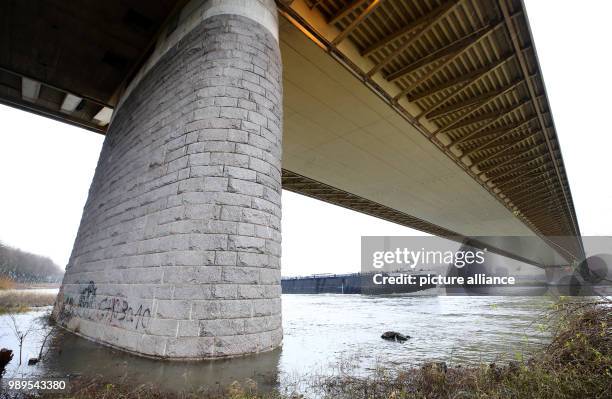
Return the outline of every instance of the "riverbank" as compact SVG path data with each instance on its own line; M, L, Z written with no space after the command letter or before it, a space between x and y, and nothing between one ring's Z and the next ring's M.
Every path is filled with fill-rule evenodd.
M455 359L447 358L445 362L425 362L418 366L405 366L393 367L386 365L375 368L366 373L359 369L359 360L349 359L338 363L334 373L317 374L315 369L309 373L298 376L290 383L285 382L282 388L264 389L254 381L248 379L230 384L208 384L206 388L178 390L173 393L152 385L151 378L148 383L136 383L130 377L110 379L103 377L82 376L71 380L71 393L63 395L54 394L46 397L54 397L86 399L119 398L131 399L148 398L191 398L272 399L307 398L314 397L335 399L396 398L574 398L578 397L601 398L608 397L612 372L612 351L611 332L612 320L607 303L558 303L540 322L541 328L549 331L552 337L549 343L523 359L519 352L504 361L468 365L455 363ZM174 384L180 386L183 382L177 377ZM397 348L407 348L398 344Z
M58 293L51 289L39 289L34 288L30 289L10 289L0 290L0 315L12 313L21 313L26 312L33 308L35 308L54 305L53 304Z
M23 291L0 291L0 315L12 313L21 313L30 311L33 308L38 308L53 305L57 294L51 293L46 293Z
M7 314L22 313L30 311L33 308L39 308L53 305L60 286L58 283L23 283L17 282L5 276L0 276L0 315Z
M323 397L342 399L389 398L539 398L543 399L568 398L609 398L612 381L612 316L609 302L591 303L561 303L548 316L548 328L554 330L551 343L527 359L519 359L503 364L492 363L475 367L449 367L444 363L428 363L419 368L404 370L394 375L385 370L379 370L368 378L354 378L348 375L325 379L320 382L323 389Z

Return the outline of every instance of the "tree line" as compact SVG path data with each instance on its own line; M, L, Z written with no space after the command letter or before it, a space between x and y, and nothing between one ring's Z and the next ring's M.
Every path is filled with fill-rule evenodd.
M64 271L57 265L50 258L17 249L0 242L0 276L9 278L14 281L22 283L41 282L61 282Z

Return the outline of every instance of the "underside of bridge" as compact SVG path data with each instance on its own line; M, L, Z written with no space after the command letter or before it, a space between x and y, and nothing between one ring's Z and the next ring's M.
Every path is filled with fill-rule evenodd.
M187 283L198 285L198 277L171 280L163 276L143 282L153 286L147 294L122 291L119 277L109 277L114 267L124 278L132 267L178 266L176 251L200 253L185 266L199 266L206 258L224 274L232 266L277 268L279 256L280 184L283 188L439 236L459 238L478 236L538 236L559 254L555 259L532 260L545 266L582 257L579 229L556 132L524 6L520 0L290 0L97 1L85 1L76 6L60 0L17 0L0 2L0 102L107 135L68 270L86 269L68 274L64 284L72 289L60 310L68 317L79 314L81 334L92 338L97 321L110 313L112 327L132 331L139 328L112 321L116 298L137 298L116 306L148 322L146 339L136 334L131 341L118 338L113 329L93 338L139 353L167 357L217 357L264 350L280 343L276 304L276 273L249 283L266 285L258 293L243 294L241 281L214 283L212 299L251 300L249 309L233 308L240 322L213 326L194 319L198 313L222 312L190 303L182 324L179 307L192 299L175 295ZM149 189L150 181L142 177L159 167L155 189L174 187L173 197L186 207L186 193L216 191L203 200L208 210L186 208L169 223L198 219L251 223L254 234L214 227L227 239L215 247L169 245L171 256L142 266L155 249L141 242L177 231L148 214L153 200L128 205L122 211L142 210L150 217L140 224L117 215L116 197ZM129 158L135 177L117 172L127 154L151 151L162 132L165 136L161 157L139 170L139 158ZM237 220L224 219L227 193L253 197L245 207L268 216L243 212ZM123 230L103 230L106 220L118 217ZM239 340L217 341L227 330L241 331ZM270 310L257 315L253 302L259 299ZM252 320L264 320L275 327L259 331ZM266 256L267 261L241 258L243 252ZM282 60L282 82L274 62L278 49ZM92 295L105 296L105 303L93 309ZM185 342L211 347L195 354ZM215 51L222 53L225 64L208 58ZM219 260L227 251L235 254L228 265ZM136 241L141 243L135 254L125 250ZM168 212L170 199L154 212ZM163 288L171 287L169 298L159 296ZM257 334L257 346L243 343ZM206 142L198 150L188 140ZM234 284L223 296L219 287ZM200 229L180 233L208 234ZM258 225L273 232L257 233ZM162 173L177 173L171 181ZM203 69L193 77L191 67ZM121 262L107 251L120 253ZM159 322L172 313L171 322ZM192 341L179 340L183 333ZM253 55L262 52L263 61Z

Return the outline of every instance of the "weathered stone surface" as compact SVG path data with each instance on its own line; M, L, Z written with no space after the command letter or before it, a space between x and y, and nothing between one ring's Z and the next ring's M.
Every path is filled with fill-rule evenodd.
M270 10L276 11L273 0L237 4L253 4L255 18L229 14L207 16L210 10L224 9L233 1L201 0L189 3L181 16L192 29L177 41L152 64L120 101L104 144L54 314L61 325L88 338L146 356L192 359L231 356L269 350L279 345L282 340L280 298L281 136L282 114L281 65L278 43L271 27ZM194 15L206 16L195 24Z

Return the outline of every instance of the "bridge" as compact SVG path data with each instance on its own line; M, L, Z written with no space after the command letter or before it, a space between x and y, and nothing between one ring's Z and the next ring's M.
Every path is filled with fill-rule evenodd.
M68 3L58 0L1 2L0 99L2 103L106 135L77 236L54 314L60 325L84 337L144 356L180 359L228 357L271 350L282 342L280 295L281 188L439 236L462 240L474 236L535 236L555 254L544 266L581 259L583 251L569 184L527 16L520 0L162 0L153 2L119 1Z

